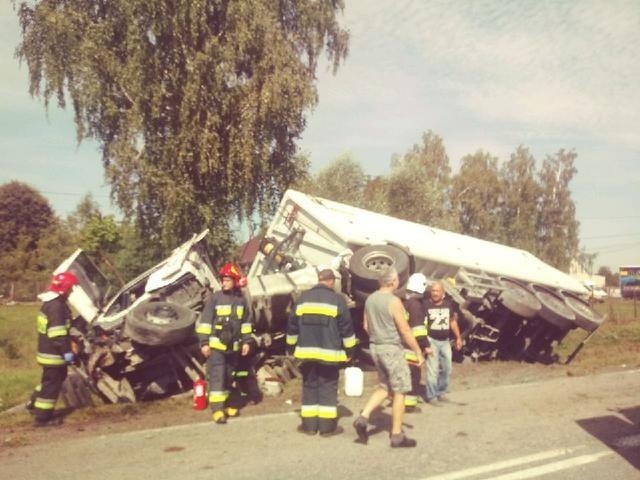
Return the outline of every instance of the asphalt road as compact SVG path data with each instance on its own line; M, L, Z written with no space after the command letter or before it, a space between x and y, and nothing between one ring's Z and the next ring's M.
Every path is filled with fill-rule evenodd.
M558 479L640 479L640 370L585 377L567 377L516 385L481 388L451 393L451 403L435 407L421 404L421 412L406 415L406 433L419 441L415 449L390 449L388 440L389 407L373 418L374 432L367 445L357 444L351 422L366 398L341 398L340 412L345 433L331 438L308 437L295 432L298 417L294 413L235 418L226 425L204 423L63 441L10 449L0 454L0 478L9 480L142 479L304 479L315 478L384 479L497 479L501 480L533 478Z

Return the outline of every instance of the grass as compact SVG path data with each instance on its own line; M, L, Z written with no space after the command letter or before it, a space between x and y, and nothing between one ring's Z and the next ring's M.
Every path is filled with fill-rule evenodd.
M0 411L25 401L34 387L39 382L40 374L40 369L35 362L37 335L35 329L35 319L39 308L39 304L0 305L0 373Z

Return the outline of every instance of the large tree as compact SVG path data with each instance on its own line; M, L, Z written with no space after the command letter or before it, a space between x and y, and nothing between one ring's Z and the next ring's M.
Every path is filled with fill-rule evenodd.
M367 177L360 163L354 160L350 154L343 154L332 161L311 178L306 186L305 191L308 193L331 200L355 206L361 206L365 186L367 182Z
M526 147L520 146L510 155L510 160L503 164L499 174L503 204L501 210L502 241L508 245L534 252L536 245L536 225L538 206L538 201L541 191L536 179L536 173L535 160Z
M569 185L577 170L573 164L577 156L575 152L562 149L553 155L547 156L539 173L539 181L541 188L541 194L538 207L537 224L537 240L536 253L541 259L562 270L568 270L570 261L578 254L578 230L579 224L575 217L576 210L571 195Z
M475 154L465 156L462 160L460 171L453 177L451 196L454 209L458 212L462 233L490 241L500 241L500 214L502 202L502 194L498 177L497 158L479 149Z
M40 237L56 220L49 202L36 190L23 182L13 181L0 186L0 254L6 254L17 248L18 244L22 244L22 247L28 250L34 250Z
M451 184L449 160L441 137L429 131L422 135L422 143L413 145L402 157L397 155L392 158L388 189L390 214L408 220L450 230L458 230L457 219L451 216L450 211L449 193Z
M134 216L142 230L169 248L205 226L212 228L214 243L221 245L229 240L229 223L235 217L269 214L274 209L284 189L299 176L304 165L295 161L296 144L305 126L305 115L318 102L314 76L320 54L325 51L335 71L347 52L348 36L336 20L343 7L343 0L175 0L44 0L20 3L19 16L24 37L16 53L28 64L31 95L41 95L46 105L54 97L62 108L69 100L74 109L78 140L93 138L99 142L107 180L112 185L112 196L127 216Z

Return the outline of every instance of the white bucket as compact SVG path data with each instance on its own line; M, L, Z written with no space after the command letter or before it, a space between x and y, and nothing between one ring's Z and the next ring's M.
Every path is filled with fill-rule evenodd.
M347 367L344 371L344 387L345 395L349 396L358 397L363 394L364 380L364 375L362 370L358 367Z

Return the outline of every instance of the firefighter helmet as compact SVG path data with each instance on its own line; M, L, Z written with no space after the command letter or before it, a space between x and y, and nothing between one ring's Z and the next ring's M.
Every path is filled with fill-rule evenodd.
M54 275L52 278L47 290L61 295L65 295L70 291L73 286L78 284L78 280L76 276L73 272L69 271L65 271Z
M418 293L423 295L426 290L427 284L427 280L424 274L418 272L411 275L408 280L406 287L407 290L413 292Z
M220 278L228 277L232 279L235 287L240 287L240 281L242 277L242 273L239 267L235 263L227 262L223 264L219 271Z

